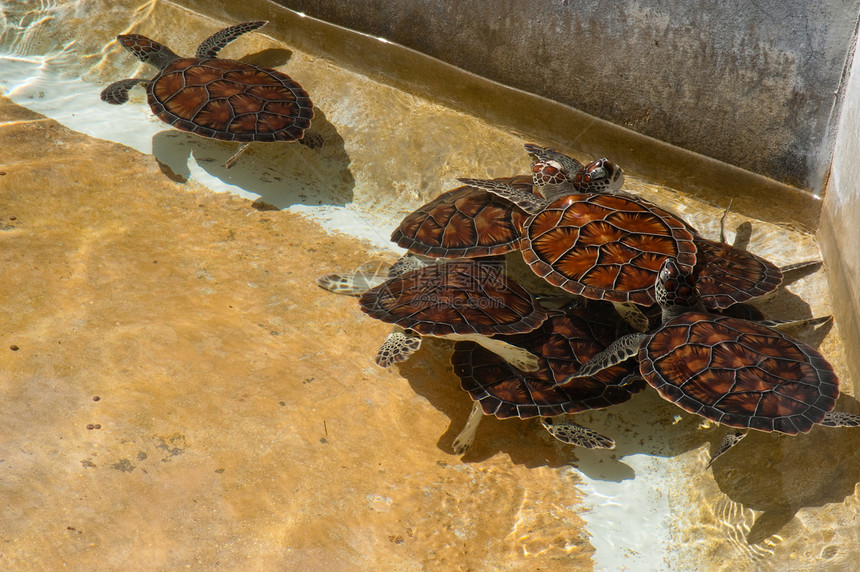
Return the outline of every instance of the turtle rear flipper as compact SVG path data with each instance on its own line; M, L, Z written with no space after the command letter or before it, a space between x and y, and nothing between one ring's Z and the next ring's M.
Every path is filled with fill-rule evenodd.
M821 425L829 427L856 427L860 426L860 415L844 412L830 411L825 414L824 418L820 423Z
M419 349L421 344L421 337L416 334L402 331L397 331L388 335L378 351L376 358L376 363L381 367L386 368L395 363L403 362Z
M321 148L324 144L324 138L317 132L309 129L305 131L303 137L298 140L299 143L306 146L311 149L316 149Z
M130 89L141 83L146 83L145 79L125 79L113 83L109 85L101 92L100 96L101 100L114 105L118 105L126 103L129 99L128 93Z
M554 437L562 442L590 449L615 449L615 444L614 440L588 428L579 425L570 421L566 421L555 418L542 418L541 422L544 428Z
M202 42L198 48L196 54L196 58L207 59L214 59L222 48L240 36L257 29L268 23L267 21L251 21L238 24L224 29L214 34Z

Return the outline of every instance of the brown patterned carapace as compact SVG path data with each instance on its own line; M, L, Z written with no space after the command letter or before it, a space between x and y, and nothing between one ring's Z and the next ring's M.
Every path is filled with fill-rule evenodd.
M550 315L524 288L504 275L502 265L472 261L454 261L433 265L407 272L367 291L359 299L360 308L370 316L417 332L422 335L440 336L454 334L474 334L487 335L529 332L540 326Z
M392 235L391 240L414 253L432 257L469 258L504 254L518 249L524 222L528 216L512 203L483 190L468 186L463 186L444 193L405 217ZM531 193L532 187L532 177L522 175L498 180Z
M838 396L838 380L832 368L818 351L765 326L739 319L698 312L688 312L670 321L657 330L639 352L640 370L645 379L666 399L689 411L729 426L794 434L807 432L824 418L825 413L832 410Z
M294 141L302 138L313 117L313 105L308 95L301 86L286 75L277 71L234 60L215 59L181 58L169 63L147 86L148 103L159 118L179 129L215 139L245 142L254 141Z
M588 298L648 305L655 303L654 283L662 262L668 258L675 258L682 264L693 267L696 262L696 247L691 233L682 221L656 206L620 195L572 194L558 200L526 222L524 236L527 240L523 247L523 256L534 272L552 284Z
M538 329L530 333L501 338L516 346L525 348L539 357L540 370L529 373L521 372L498 356L473 342L456 342L451 360L455 372L461 380L461 387L480 403L485 413L494 415L499 418L549 416L603 408L626 401L645 387L645 382L637 376L635 363L630 360L602 371L592 377L578 377L567 380L581 365L616 339L626 326L611 309L598 310L586 308L567 311L565 315L551 317Z

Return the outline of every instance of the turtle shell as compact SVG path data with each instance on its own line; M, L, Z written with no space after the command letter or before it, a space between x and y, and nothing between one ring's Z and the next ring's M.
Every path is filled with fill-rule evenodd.
M696 237L695 242L697 249L697 291L705 306L712 309L723 309L740 302L764 295L776 289L782 281L782 271L773 264L751 253L723 243Z
M405 273L365 292L359 299L360 308L369 315L382 321L413 330L422 335L441 336L456 334L477 334L484 335L509 334L532 331L549 317L550 313L539 304L530 293L504 274L503 265L467 260L436 264Z
M501 418L516 417L552 416L586 410L603 408L626 401L646 386L644 380L638 375L635 364L629 360L604 370L592 377L570 377L584 363L615 340L627 327L610 308L600 311L588 307L569 311L564 314L551 317L538 329L530 333L501 337L516 346L525 348L539 357L539 371L526 373L515 368L500 357L474 342L466 341L455 343L451 362L464 390L480 403L485 413Z
M504 254L518 249L523 227L528 215L512 203L473 186L462 186L444 193L405 217L391 237L392 241L414 253L432 257L459 258L469 258ZM532 177L521 175L509 178L494 179L525 191L532 192Z
M696 248L691 231L683 221L656 206L625 195L578 193L560 198L527 221L524 230L523 257L535 273L554 285L574 294L616 302L630 302L647 306L655 303L654 284L661 265L668 258L675 258L681 264L693 267L696 262Z
M148 85L148 102L153 112L163 121L181 130L216 139L245 142L256 141L290 141L301 140L313 117L313 104L304 89L288 76L277 71L234 60L216 59L180 58L167 65Z
M657 389L661 396L688 411L732 427L748 428L768 432L776 431L792 435L808 432L813 425L821 422L826 412L832 410L839 394L837 377L830 365L818 351L771 328L753 322L701 312L688 312L669 321L654 333L639 351L640 372L650 385Z

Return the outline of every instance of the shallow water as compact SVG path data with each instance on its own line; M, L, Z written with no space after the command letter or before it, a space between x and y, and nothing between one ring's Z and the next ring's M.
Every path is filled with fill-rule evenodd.
M678 570L847 569L857 558L860 431L817 428L803 437L752 434L708 471L704 466L721 433L662 401L650 389L622 406L582 415L582 423L616 439L615 451L581 451L551 440L535 422L484 420L472 450L461 460L449 447L471 408L448 364L450 343L431 341L411 361L382 372L371 359L389 328L364 318L353 300L324 293L312 281L321 274L353 268L370 259L394 260L398 255L387 238L401 216L455 184L456 176L508 176L528 168L522 142L543 142L539 134L517 134L371 79L258 32L227 46L223 56L250 58L285 71L305 86L322 113L313 125L327 140L321 151L289 144L256 145L228 172L222 165L235 147L171 130L150 115L141 89L126 106L107 106L97 96L109 81L153 73L112 42L113 35L132 30L165 42L183 55L225 24L167 3L28 3L4 8L0 41L0 86L7 98L0 107L4 146L0 180L0 237L4 242L4 280L0 282L1 348L18 347L0 359L1 411L8 424L0 430L0 493L6 502L0 559L20 567L171 568L185 566L268 569L584 569ZM728 229L752 222L749 249L780 265L819 257L814 236L732 213ZM825 276L820 271L791 284L760 306L776 319L829 314ZM720 210L627 173L627 189L676 211L709 237L717 236ZM849 393L851 385L836 327L800 333L830 358ZM857 410L848 395L839 406Z

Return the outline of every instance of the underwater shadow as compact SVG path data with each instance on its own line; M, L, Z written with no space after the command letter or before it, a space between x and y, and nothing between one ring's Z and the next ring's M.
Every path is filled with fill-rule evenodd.
M246 63L261 67L273 69L287 64L291 58L293 54L292 50L281 48L268 48L257 52L243 56L240 60Z
M224 164L238 147L238 143L213 140L171 128L157 133L152 140L152 151L166 177L177 182L184 182L190 178L189 158L193 157L196 164L210 175L253 194L259 195L258 202L280 209L297 204L342 206L352 201L355 181L349 168L351 160L345 149L344 140L319 109L315 109L312 129L323 137L324 145L314 150L295 142L253 142L229 171Z
M548 434L537 419L500 419L485 415L478 429L475 442L461 458L464 463L482 462L500 453L508 456L512 463L530 468L543 467L557 468L568 466L576 468L592 479L618 482L635 478L635 470L622 460L624 456L643 453L654 456L671 457L700 446L706 440L698 429L700 419L683 411L662 399L649 387L629 401L606 409L582 412L574 416L575 422L611 437L617 443L614 450L588 450L563 443ZM452 443L465 424L472 407L472 399L460 386L460 380L453 372L450 360L452 349L450 341L424 338L421 348L408 360L397 365L400 375L408 381L412 389L452 421L437 441L438 449L453 455ZM677 421L675 415L681 413L682 417Z
M757 544L778 533L803 508L843 502L845 498L854 495L856 486L860 479L860 429L815 426L808 434L793 436L753 431L731 451L713 465L713 474L718 487L731 499L749 508L763 512L755 521L746 538L748 544ZM836 410L860 413L860 403L847 396L842 396L837 404Z
M472 407L472 398L460 388L460 381L454 373L449 361L453 346L448 341L425 337L419 350L406 361L396 365L400 375L406 379L415 393L427 399L430 404L452 420L446 430L441 431L437 443L438 449L453 456L452 443L465 424ZM510 419L502 420L487 415L482 420L474 443L460 459L465 463L481 462L501 453L507 454L513 463L532 468L544 466L557 468L570 464L563 451L559 451L549 440L554 441L535 420Z

